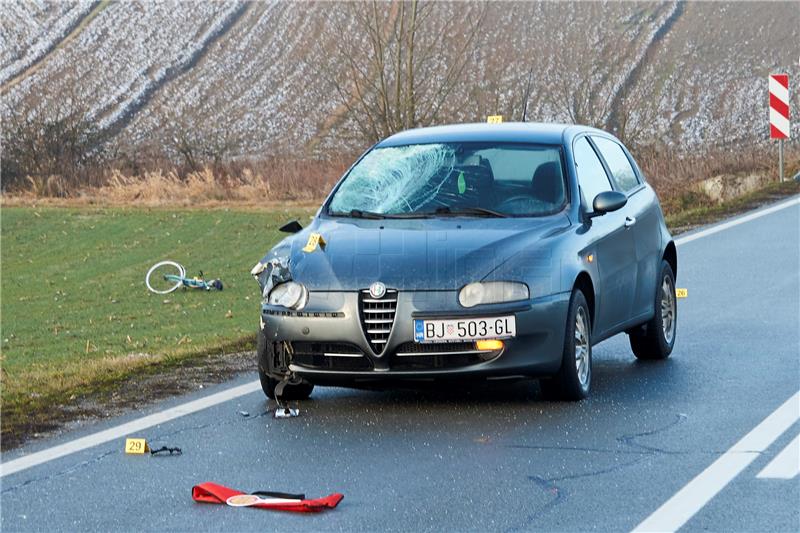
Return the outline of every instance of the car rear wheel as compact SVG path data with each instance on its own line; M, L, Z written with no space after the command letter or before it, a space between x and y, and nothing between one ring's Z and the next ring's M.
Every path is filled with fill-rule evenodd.
M274 364L275 360L275 355L272 343L268 342L263 332L259 330L257 346L258 371L262 389L266 396L270 399L276 399L275 391L278 384L281 382L280 375L275 372ZM281 400L304 400L309 398L314 388L313 384L304 381L297 384L287 384L283 390Z
M540 380L541 387L544 393L548 398L572 401L582 400L588 396L591 385L592 369L591 326L591 317L585 297L581 291L576 289L572 294L566 326L565 336L561 367L558 373L549 379Z
M652 319L645 324L629 332L630 345L635 356L639 359L651 360L666 359L671 353L675 342L677 322L677 309L674 274L668 262L662 261L657 289L655 297L655 313Z

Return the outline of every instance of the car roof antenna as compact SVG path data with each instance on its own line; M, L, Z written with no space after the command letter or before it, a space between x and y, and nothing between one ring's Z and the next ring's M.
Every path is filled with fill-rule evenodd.
M528 101L530 96L531 85L532 81L533 67L530 67L529 73L527 82L523 97L523 105L522 122L526 122L528 105Z

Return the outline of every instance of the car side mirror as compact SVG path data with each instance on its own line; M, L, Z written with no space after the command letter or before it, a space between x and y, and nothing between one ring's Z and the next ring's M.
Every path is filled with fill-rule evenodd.
M593 201L593 212L589 216L599 216L621 209L627 202L627 198L625 194L617 191L605 191L598 194Z
M303 228L300 223L296 220L292 220L279 228L279 231L286 233L295 233L300 232Z

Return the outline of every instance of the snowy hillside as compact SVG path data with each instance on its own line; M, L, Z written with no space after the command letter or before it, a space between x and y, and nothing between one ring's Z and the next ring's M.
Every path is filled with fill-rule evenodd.
M229 156L287 151L332 151L362 147L365 141L354 134L359 117L347 113L331 87L348 83L343 66L348 61L366 65L366 46L353 57L343 57L340 41L346 36L366 39L348 4L291 2L223 2L158 0L114 2L15 1L4 2L0 17L0 86L4 116L16 109L34 114L68 98L87 102L87 114L118 141L130 146L170 142L184 132L225 146ZM519 120L526 100L528 120L582 122L612 128L640 144L658 140L687 150L704 144L755 144L766 139L766 75L772 71L789 71L797 79L800 10L795 3L771 3L769 9L754 3L488 3L480 29L459 80L436 114L436 122L483 120L486 115L497 113ZM421 64L420 102L432 97L438 80L463 50L465 26L480 16L481 4L440 2L428 6L426 27L433 29L419 40L435 40L437 51ZM793 100L800 109L800 91L794 91Z

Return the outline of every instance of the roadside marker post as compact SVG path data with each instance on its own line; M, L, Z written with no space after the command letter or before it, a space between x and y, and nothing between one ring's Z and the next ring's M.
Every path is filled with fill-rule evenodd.
M790 114L789 99L789 81L788 74L771 74L769 77L769 108L770 130L770 139L779 139L779 178L782 183L784 180L784 159L783 149L784 139L790 138L790 122L789 118Z

